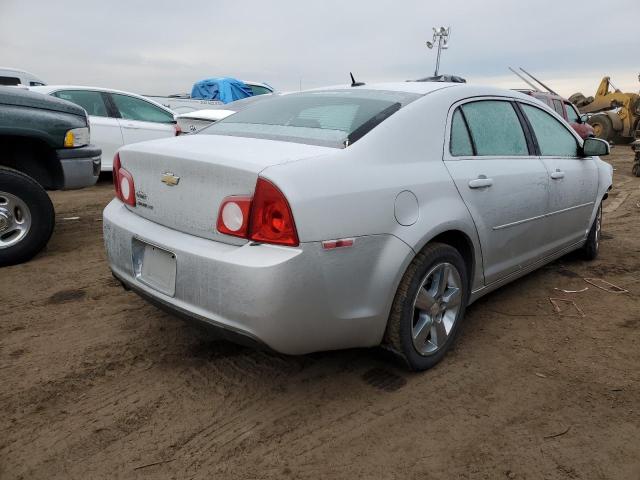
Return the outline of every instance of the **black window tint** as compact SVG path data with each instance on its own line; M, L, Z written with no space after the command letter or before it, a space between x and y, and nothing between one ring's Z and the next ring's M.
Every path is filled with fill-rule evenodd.
M150 122L159 123L173 123L174 119L173 115L158 107L146 101L131 96L112 93L112 97L116 106L120 112L121 118L129 120Z
M580 117L573 106L570 104L565 104L566 109L567 113L567 121L570 123L580 123Z
M470 102L461 107L468 124L476 149L476 156L524 156L529 155L526 139L516 112L510 102L495 100Z
M463 117L458 107L454 113L451 126L450 154L454 156L473 156L473 146Z
M0 76L0 85L9 86L19 85L20 83L20 79L16 77L12 77Z
M108 116L106 107L101 93L96 91L72 90L55 92L53 95L57 97L74 103L84 108L89 115L96 116L106 117Z
M540 109L527 105L522 104L522 107L533 129L535 135L542 155L545 156L559 156L578 157L578 143L573 135L561 123L548 113Z

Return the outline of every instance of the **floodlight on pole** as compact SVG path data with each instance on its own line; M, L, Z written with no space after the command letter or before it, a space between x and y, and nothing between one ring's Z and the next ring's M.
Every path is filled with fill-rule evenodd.
M442 26L438 28L433 27L433 36L432 41L427 41L426 46L430 49L437 45L437 55L435 71L434 76L438 76L439 69L441 56L441 51L447 49L450 38L451 31L451 27L444 27Z

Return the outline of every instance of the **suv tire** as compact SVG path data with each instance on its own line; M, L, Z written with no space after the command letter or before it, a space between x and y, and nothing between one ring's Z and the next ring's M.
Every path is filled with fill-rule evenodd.
M55 212L51 201L45 190L32 178L16 170L0 166L0 266L5 266L21 263L30 259L45 247L52 234L55 222Z

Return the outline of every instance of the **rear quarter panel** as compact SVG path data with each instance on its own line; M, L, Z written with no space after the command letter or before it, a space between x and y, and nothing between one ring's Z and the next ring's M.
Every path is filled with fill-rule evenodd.
M289 199L301 242L309 242L368 235L389 234L399 238L411 248L411 258L437 235L448 230L458 230L464 233L472 243L475 250L473 288L479 288L483 283L480 248L476 230L472 219L443 163L443 150L447 111L458 96L454 91L459 87L449 87L431 93L413 102L375 128L359 141L345 149L336 149L335 153L267 168L260 174L277 184ZM417 199L417 220L410 226L399 225L395 215L395 202L399 193L410 190ZM410 257L400 268L405 269Z

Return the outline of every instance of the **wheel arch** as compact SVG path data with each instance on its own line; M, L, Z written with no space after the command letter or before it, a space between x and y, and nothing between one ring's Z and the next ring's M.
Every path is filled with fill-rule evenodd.
M433 234L427 239L423 243L416 252L421 252L429 245L433 243L442 243L450 246L454 248L460 253L464 260L467 271L468 288L472 290L477 269L476 261L477 259L474 243L468 234L461 230L453 228L444 230Z
M0 166L5 166L26 174L35 180L45 189L57 189L63 186L63 174L60 162L56 159L55 151L46 141L40 138L16 135L1 135L0 140L2 151L0 158Z

